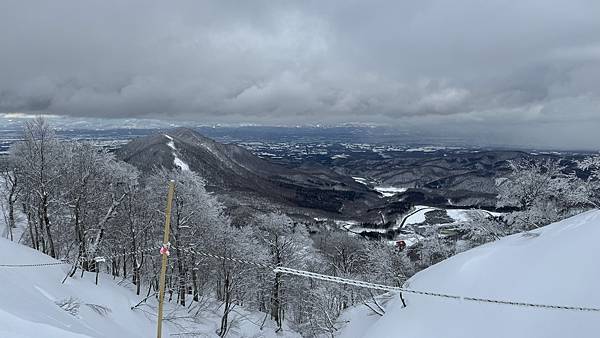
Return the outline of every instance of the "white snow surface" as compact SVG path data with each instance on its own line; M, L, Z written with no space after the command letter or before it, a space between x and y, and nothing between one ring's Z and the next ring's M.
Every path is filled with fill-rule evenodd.
M358 183L365 185L367 185L368 181L366 178L358 177L353 176L352 178Z
M137 338L156 337L156 300L150 297L148 303L135 310L130 309L141 301L145 295L138 296L128 287L117 285L122 280L100 273L98 286L94 283L95 273L86 273L82 279L79 271L62 285L61 282L71 266L64 265L30 268L14 268L0 267L2 278L0 293L0 338L62 338L117 337ZM263 331L259 328L264 318L264 313L247 311L238 306L234 312L228 337L300 337L284 323L284 331L275 334L275 324L267 319ZM198 333L193 337L217 337L216 332L220 324L220 315L219 310L201 310L197 321L182 319L175 325L165 320L163 327L163 337L187 337L178 333L185 332ZM25 246L0 238L0 264L52 263L57 261L48 256ZM55 302L75 297L81 304L77 315L72 315L58 306ZM171 303L165 303L165 316L188 316L187 309L175 305ZM104 306L110 310L105 316L93 311L86 303Z
M400 187L386 186L375 186L373 189L378 192L382 194L385 197L389 197L393 196L398 193L401 193L407 191L407 188Z
M176 151L177 150L174 143L174 139L170 136L166 134L163 135L170 141L167 143L167 147L168 146L172 149Z
M527 233L513 235L459 254L418 273L410 279L405 286L412 289L465 296L553 305L578 306L600 308L600 293L597 288L600 281L600 251L597 246L600 235L600 211L593 210ZM536 308L448 299L421 295L403 294L408 307L403 308L397 298L388 304L386 314L382 317L370 315L365 306L347 313L350 322L342 331L340 337L478 338L555 338L574 337L583 338L600 336L600 313Z
M178 167L183 171L189 171L190 169L188 165L188 164L183 161L178 157L174 154L174 164Z

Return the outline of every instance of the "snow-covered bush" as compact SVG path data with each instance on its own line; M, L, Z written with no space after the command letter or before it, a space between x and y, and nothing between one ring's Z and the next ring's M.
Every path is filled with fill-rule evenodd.
M78 298L74 297L68 297L63 299L55 301L56 305L58 306L68 313L73 316L78 316L80 307L81 306L81 302Z

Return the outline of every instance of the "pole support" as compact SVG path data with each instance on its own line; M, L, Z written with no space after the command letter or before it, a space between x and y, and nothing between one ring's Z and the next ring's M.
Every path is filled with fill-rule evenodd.
M168 255L168 251L170 232L170 227L172 203L174 192L175 184L174 180L169 180L167 202L166 208L163 241L163 248L161 248L161 252L162 260L159 283L159 300L158 311L157 334L157 338L161 338L162 334L163 307L164 303L165 284ZM162 249L167 248L166 251Z

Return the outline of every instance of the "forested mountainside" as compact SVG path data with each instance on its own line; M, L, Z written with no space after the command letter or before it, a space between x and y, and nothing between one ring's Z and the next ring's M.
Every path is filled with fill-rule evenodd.
M248 195L255 197L252 207L260 209L262 204L275 203L349 217L358 217L368 209L380 203L378 194L367 187L354 181L351 177L341 175L321 166L294 168L289 168L273 164L256 156L242 147L232 144L223 144L205 137L190 129L180 128L136 139L117 150L117 157L137 167L144 173L163 167L168 169L185 168L195 172L205 179L207 189L220 194L226 194L249 201Z

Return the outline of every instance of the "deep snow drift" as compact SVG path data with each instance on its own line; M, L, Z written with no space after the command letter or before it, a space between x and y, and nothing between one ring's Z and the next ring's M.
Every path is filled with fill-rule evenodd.
M454 256L413 276L405 286L412 289L466 296L543 304L600 308L600 249L600 211L596 210L584 213L563 221L526 233L513 235ZM519 337L530 338L600 337L600 313L533 308L457 300L410 294L404 294L407 308L403 308L397 296L389 303L384 317L369 315L365 307L352 309L345 315L350 322L341 333L342 337L476 338L484 337L513 338Z
M95 285L95 273L86 273L84 278L80 278L80 271L72 278L68 278L64 284L60 284L71 266L64 265L30 268L16 268L0 267L1 280L0 295L0 338L45 338L124 337L131 338L156 337L156 315L154 299L150 299L149 305L142 306L135 310L130 310L144 298L137 296L129 288L119 285L120 279L114 280L109 275L100 274L99 284ZM272 321L266 320L264 330L259 330L264 318L264 313L246 311L239 306L233 314L229 337L300 337L285 326L282 333L275 334ZM188 336L217 337L215 332L219 327L220 315L219 311L204 309L197 318L165 322L163 337L184 337ZM0 238L0 264L52 263L57 261L33 249ZM184 317L189 314L184 308L166 304L165 317ZM80 304L77 313L71 314L56 304L66 301L70 298Z

